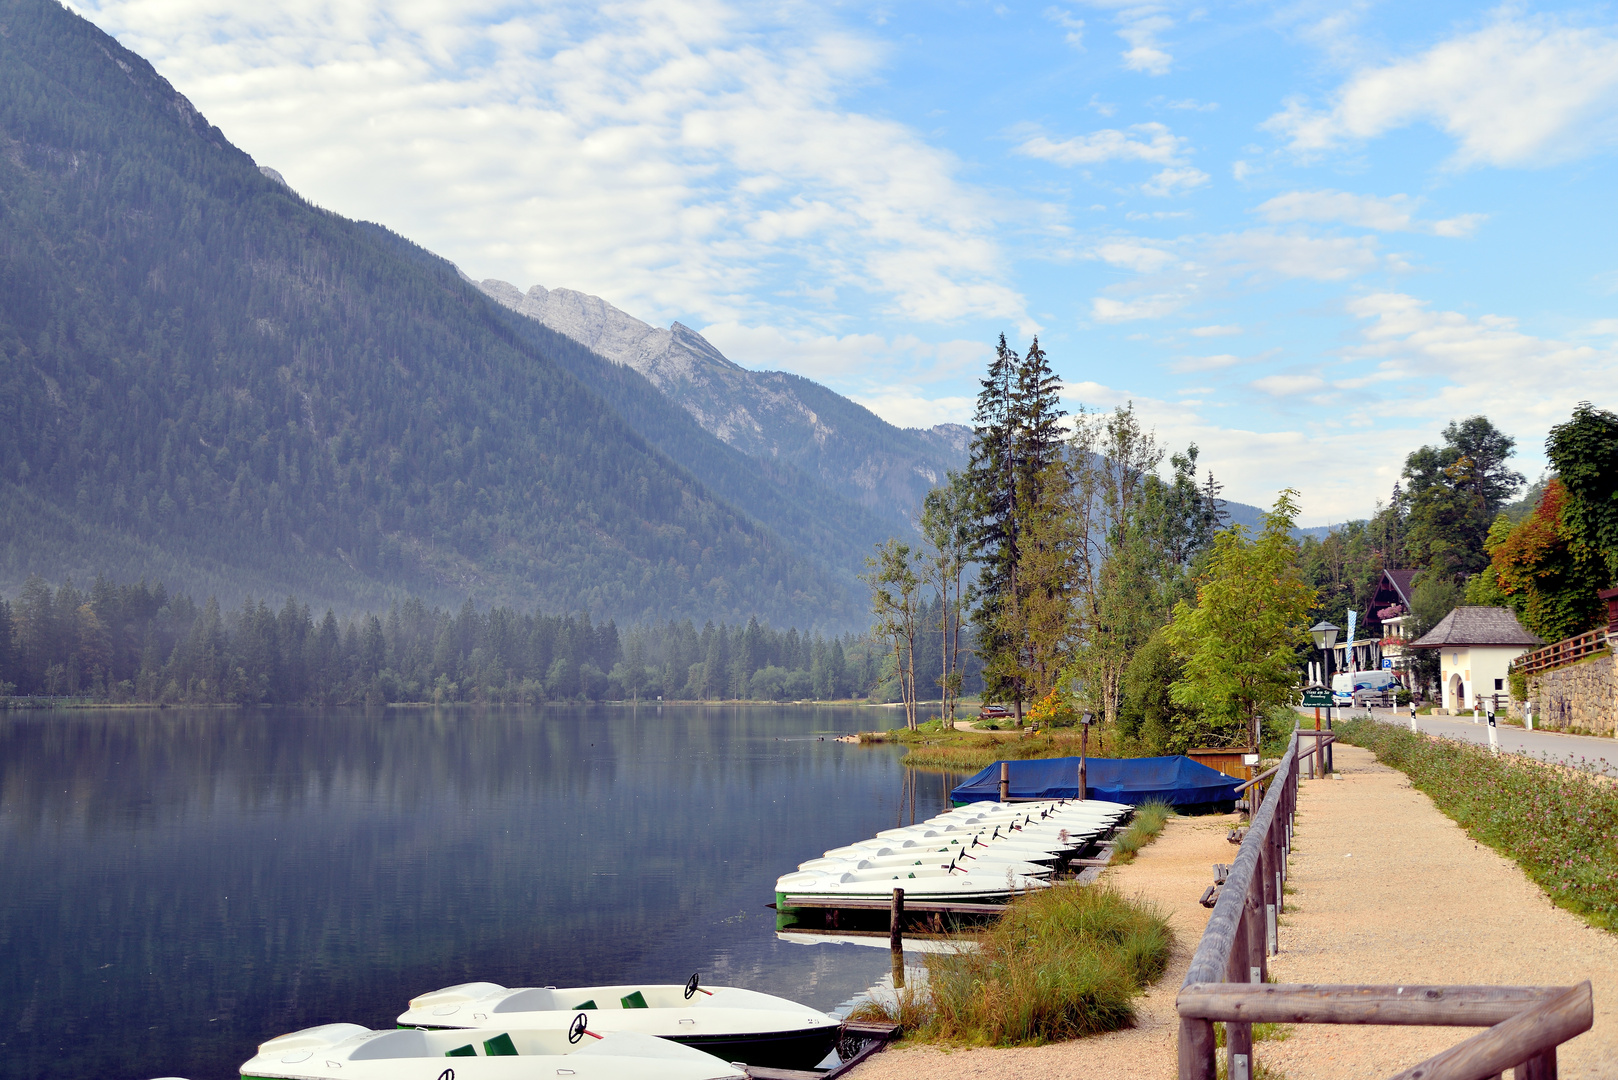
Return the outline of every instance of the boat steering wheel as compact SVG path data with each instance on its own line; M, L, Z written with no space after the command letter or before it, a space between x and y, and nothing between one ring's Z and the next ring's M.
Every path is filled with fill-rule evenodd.
M689 1000L696 994L699 989L699 973L694 972L685 985L684 992L684 999Z
M587 1031L588 1018L586 1014L581 1012L574 1019L571 1023L568 1030L568 1040L571 1045L579 1042Z

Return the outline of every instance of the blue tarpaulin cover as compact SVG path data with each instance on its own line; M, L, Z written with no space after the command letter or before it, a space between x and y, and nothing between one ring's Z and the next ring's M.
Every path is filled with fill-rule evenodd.
M1088 797L1136 805L1153 800L1175 805L1227 802L1237 799L1235 788L1242 782L1182 755L1126 759L1088 758L1086 772ZM1009 761L1009 793L1013 800L1031 799L1078 798L1078 757ZM956 804L999 799L1000 763L987 767L953 789L950 796Z

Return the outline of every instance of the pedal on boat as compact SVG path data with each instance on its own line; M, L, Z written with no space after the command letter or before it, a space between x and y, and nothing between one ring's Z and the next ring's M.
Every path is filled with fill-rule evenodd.
M686 984L601 986L564 988L508 988L488 981L458 985L416 997L396 1022L402 1027L449 1028L503 1025L538 1030L566 1030L580 1012L586 1014L591 1032L629 1031L666 1038L731 1060L767 1068L812 1069L835 1048L840 1023L834 1017L786 999L736 987L701 987L695 974Z

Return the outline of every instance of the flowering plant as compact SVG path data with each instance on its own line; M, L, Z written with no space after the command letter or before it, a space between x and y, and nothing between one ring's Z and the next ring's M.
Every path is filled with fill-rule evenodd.
M1070 726L1078 721L1078 713L1069 696L1054 687L1049 693L1035 702L1028 713L1030 721L1041 726L1054 727Z

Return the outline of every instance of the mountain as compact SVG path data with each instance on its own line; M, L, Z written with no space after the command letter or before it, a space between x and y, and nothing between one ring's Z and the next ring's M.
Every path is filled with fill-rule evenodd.
M733 362L697 332L676 321L667 329L654 328L597 297L567 289L534 286L526 294L507 282L491 279L478 283L484 292L506 306L582 344L598 354L638 372L712 434L748 456L788 463L821 483L884 516L892 527L907 532L924 495L951 471L966 467L970 429L948 423L931 429L902 429L886 422L867 409L806 378L783 372L750 370Z
M0 589L13 592L27 574L156 578L224 601L292 592L339 607L376 606L409 590L442 603L466 598L622 618L768 619L779 624L846 626L860 621L842 534L816 552L816 535L876 528L851 501L818 503L843 514L789 539L762 518L785 527L802 478L773 475L669 408L639 373L595 356L576 341L492 303L447 262L376 225L353 222L312 206L238 150L142 59L52 0L0 0L0 530ZM685 459L729 456L704 467L731 488L727 499L663 448L678 445ZM660 427L614 408L667 413Z

